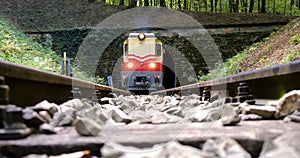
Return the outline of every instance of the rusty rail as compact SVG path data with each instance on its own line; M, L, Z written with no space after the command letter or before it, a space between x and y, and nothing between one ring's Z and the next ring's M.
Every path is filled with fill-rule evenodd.
M51 102L58 103L62 103L66 101L70 98L70 91L75 87L79 88L81 92L82 97L90 98L94 93L96 89L101 93L101 97L106 96L111 92L122 94L130 94L130 92L106 86L92 83L81 80L74 78L53 73L51 73L19 65L7 62L0 61L0 76L4 76L6 84L10 86L10 103L18 105L23 107L33 105L43 100L47 100Z
M229 96L235 96L237 92L237 87L240 82L245 82L249 87L254 97L260 99L277 99L287 92L296 89L300 89L300 59L286 64L281 64L253 71L241 73L234 75L216 79L204 82L201 82L189 85L158 91L153 92L150 94L171 94L181 92L186 92L192 90L192 89L197 90L201 93L205 87L209 88L213 92L218 92L223 91L222 94Z

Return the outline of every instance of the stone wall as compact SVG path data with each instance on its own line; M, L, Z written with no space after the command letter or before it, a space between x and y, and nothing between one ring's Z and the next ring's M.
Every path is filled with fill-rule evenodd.
M91 28L73 28L75 29L56 30L56 31L36 33L27 35L34 36L42 43L49 46L60 54L67 52L67 56L75 60L78 50L81 44L85 38L91 30ZM257 42L266 37L273 31L268 29L268 31L246 32L239 32L225 33L220 32L217 34L215 33L211 35L215 42L218 47L224 61L225 60L240 52L255 42ZM155 33L163 42L166 45L173 47L182 53L192 65L196 74L201 70L207 73L207 65L202 57L199 53L197 49L186 39L176 34L168 33L170 34L163 33L161 30L150 30ZM114 67L117 61L122 55L122 42L125 38L124 36L120 36L120 37L116 39L105 49L104 53L98 61L98 65L94 75L104 77L111 75Z

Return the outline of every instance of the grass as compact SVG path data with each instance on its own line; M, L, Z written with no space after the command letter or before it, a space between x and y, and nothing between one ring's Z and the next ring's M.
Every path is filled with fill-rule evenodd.
M5 20L1 19L0 22L0 60L1 60L24 65L42 70L59 73L61 65L60 64L60 56L53 51L49 48L44 47L40 44L27 37L25 34L19 31L13 26L6 22Z
M3 19L0 19L0 60L6 61L27 66L30 67L46 71L61 74L61 56L57 52L53 51L49 48L42 45L31 38L30 38ZM72 64L71 71L74 77L84 80L89 81L100 84L106 84L106 81L104 79L97 76L92 78L92 75L80 70L78 66Z
M258 47L262 45L262 42L261 42L253 45L247 49L246 48L243 52L239 53L231 58L227 59L228 60L222 63L218 63L215 69L214 69L207 74L205 74L202 72L200 72L198 73L199 81L205 81L213 79L227 76L236 74L242 71L241 66L241 65L252 51L255 51Z
M298 18L293 21L276 32L272 33L271 35L260 42L254 44L248 48L222 63L217 64L217 67L209 72L208 74L204 74L203 72L199 72L198 75L199 81L205 81L226 76L233 75L242 72L260 69L266 67L271 66L277 64L281 64L289 62L300 59L300 18Z

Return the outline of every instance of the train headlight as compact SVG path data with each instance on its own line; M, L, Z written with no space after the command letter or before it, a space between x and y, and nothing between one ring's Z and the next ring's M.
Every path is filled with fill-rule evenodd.
M138 36L139 40L144 40L146 37L144 33L140 33Z
M156 64L154 63L150 63L149 66L151 69L155 68L156 66Z
M134 64L133 66L133 63L128 63L127 66L129 68L133 68Z

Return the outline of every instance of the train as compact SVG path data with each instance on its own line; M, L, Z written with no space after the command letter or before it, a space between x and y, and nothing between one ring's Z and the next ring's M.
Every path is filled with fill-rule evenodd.
M133 33L129 33L128 38L125 39L123 43L123 68L121 72L121 83L122 87L129 91L153 91L157 90L163 86L163 74L164 76L163 63L164 55L165 51L163 47L162 41L157 38L154 33L135 32Z

